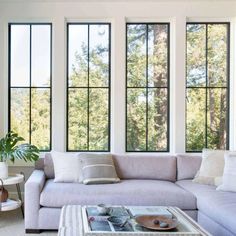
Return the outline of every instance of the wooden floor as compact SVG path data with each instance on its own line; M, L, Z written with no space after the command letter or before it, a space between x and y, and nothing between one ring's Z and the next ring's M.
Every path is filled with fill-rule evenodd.
M21 214L20 210L19 209L17 210L6 212L0 212L0 236L26 236L24 235L31 236L57 236L57 232L44 232L40 234L25 234L24 229L24 221Z

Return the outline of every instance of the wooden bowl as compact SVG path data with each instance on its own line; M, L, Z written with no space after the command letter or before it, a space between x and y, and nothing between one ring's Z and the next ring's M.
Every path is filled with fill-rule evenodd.
M136 222L143 227L147 228L148 229L154 230L163 231L171 230L177 227L178 223L178 220L176 219L171 219L164 216L157 216L143 215L135 218ZM167 226L165 227L160 227L160 223L162 223L162 222L167 224Z

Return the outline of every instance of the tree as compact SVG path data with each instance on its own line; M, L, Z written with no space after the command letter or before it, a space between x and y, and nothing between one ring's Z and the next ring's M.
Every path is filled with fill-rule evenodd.
M168 26L165 24L128 24L127 43L127 97L127 149L132 151L137 150L145 151L149 150L154 151L158 150L159 151L167 149L167 142L168 104Z
M188 88L187 99L187 150L200 150L204 147L222 149L226 149L227 131L227 109L228 105L226 100L227 96L227 24L189 24L187 27L187 84Z

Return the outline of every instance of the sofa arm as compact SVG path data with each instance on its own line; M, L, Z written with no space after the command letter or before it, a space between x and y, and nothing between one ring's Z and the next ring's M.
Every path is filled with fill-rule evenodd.
M33 172L25 184L25 229L38 229L39 207L40 209L40 194L44 186L46 178L43 170L34 170Z

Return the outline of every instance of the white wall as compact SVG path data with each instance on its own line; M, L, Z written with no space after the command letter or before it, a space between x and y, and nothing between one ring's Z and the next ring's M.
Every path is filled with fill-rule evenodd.
M185 26L187 20L227 21L231 21L231 81L231 98L230 129L231 135L230 149L236 149L236 137L234 133L236 125L236 114L235 104L231 101L236 100L235 89L235 47L234 47L236 36L235 24L236 10L236 1L223 1L225 2L214 1L202 2L204 1L173 2L169 1L165 3L161 2L147 2L144 0L136 2L116 3L108 2L98 3L72 2L68 3L64 2L35 2L31 3L22 1L18 2L0 2L0 137L7 131L7 119L8 104L7 97L8 77L7 73L8 25L9 22L51 22L53 25L53 81L52 86L53 90L52 119L52 144L54 150L65 151L65 120L66 114L65 109L66 99L66 33L66 22L73 21L104 21L111 22L112 26L112 84L111 147L112 152L120 153L125 152L125 38L125 23L128 21L161 21L170 22L171 32L171 72L170 85L171 89L170 100L170 152L185 152Z

